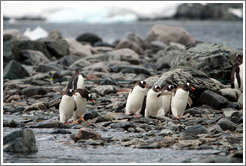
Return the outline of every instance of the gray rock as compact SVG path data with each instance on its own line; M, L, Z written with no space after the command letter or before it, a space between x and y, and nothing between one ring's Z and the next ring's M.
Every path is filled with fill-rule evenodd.
M187 134L193 135L204 134L208 134L209 133L207 129L201 125L191 125L193 126L189 126L185 129L184 134L189 135Z
M102 96L104 96L111 93L116 93L116 90L114 86L110 85L102 85L100 86L101 85L97 86L91 91L94 92Z
M141 74L145 74L149 76L151 75L150 71L147 68L138 66L128 65L119 65L121 66L117 65L119 66L109 66L112 72L119 73L119 72L124 73L130 73Z
M31 153L38 152L38 149L36 145L36 139L33 131L29 129L22 129L24 130L15 131L7 135L3 138L3 143L5 146L3 150L4 152L19 153Z
M104 62L97 62L99 63L92 64L88 66L83 68L83 71L95 71L100 72L109 73L110 69Z
M129 48L130 49L134 51L140 55L144 54L144 52L140 46L135 42L128 39L124 39L122 40L116 45L115 49Z
M95 61L95 60L99 62L100 61L126 61L131 63L132 64L139 64L143 62L139 59L139 55L132 50L128 48L123 48L125 49L120 49L112 51L111 51L101 54L94 55L86 58L87 61Z
M58 60L55 64L60 68L68 67L69 66L81 58L77 57L79 56L73 55L67 55L63 57Z
M211 43L197 43L197 44L193 46L188 48L180 55L175 59L172 62L172 68L180 66L188 66L204 72L205 73L210 77L214 78L218 80L230 80L231 73L231 69L233 66L235 59L235 55L239 52L236 50L219 44Z
M171 42L175 42L183 44L187 46L195 43L195 41L191 34L184 29L180 27L168 26L160 25L156 25L152 27L148 34L147 40L148 42L155 41L160 41L164 43L168 44Z
M21 59L20 58L19 56L20 50L35 50L40 51L49 59L53 56L59 59L60 58L66 55L68 55L68 44L65 40L51 41L44 41L39 40L35 41L15 41L13 51L12 49L13 57L17 60Z
M6 29L8 30L3 30L3 42L11 40L29 40L29 38L22 34L20 32L18 29Z
M40 87L29 87L25 88L21 90L21 94L27 96L25 97L30 97L36 95L44 95L49 92L48 91L48 90L44 88Z
M85 67L90 65L91 63L88 61L84 59L80 59L76 61L69 66L69 69L74 70L77 68L81 68L81 69Z
M69 46L69 53L75 55L77 55L82 58L85 57L90 56L92 54L90 48L90 46L83 45L74 39L70 38L67 38L66 40Z
M53 41L59 40L63 39L62 34L56 29L53 30L49 33L47 38L46 39L46 40Z
M208 114L209 112L201 108L197 107L193 107L184 111L184 115L189 113L190 115L195 116L203 114Z
M240 108L243 108L243 93L242 93L239 98L238 101Z
M174 85L176 87L184 83L189 82L195 87L195 90L190 92L191 96L192 98L197 100L197 99L201 94L203 91L209 89L207 90L217 91L219 90L218 86L211 80L210 80L206 74L200 71L193 69L189 67L183 67L185 66L170 70L169 71L164 73L160 76L156 76L148 78L145 81L147 82L148 86L152 86L155 84L157 84L163 87L170 84ZM196 96L195 98L193 97L192 96Z
M74 141L77 142L78 140L85 139L101 140L102 136L101 138L101 134L95 131L93 131L87 128L83 128L79 129L79 130L75 136Z
M168 48L168 47L169 46L164 43L160 41L153 41L151 42L150 43L150 44L152 48L153 51L156 52L160 50L164 50Z
M31 127L29 128L68 128L70 127L66 125L59 121L49 120L44 120L46 121L39 122L29 126Z
M151 48L150 44L146 41L144 40L139 36L133 33L131 33L127 35L127 39L128 39L135 42L136 43L143 49L145 50L146 49Z
M29 50L20 50L20 54L21 62L24 64L28 65L32 65L37 66L41 64L45 64L50 63L50 61L41 51Z
M235 130L237 129L237 125L228 119L227 118L223 118L219 120L217 124L224 130L236 131Z
M238 101L239 97L240 97L241 93L238 89L226 88L225 89L221 89L220 88L219 93L230 101L234 102Z
M3 78L14 79L19 79L21 78L30 76L29 74L23 66L14 60L11 60L5 67L3 73Z
M99 116L97 115L99 115L97 111L91 110L87 110L84 116L85 121L86 120L93 119L97 117Z
M60 72L61 70L61 69L57 67L50 63L51 64L41 64L37 67L36 72L46 73L52 71Z
M207 91L204 91L201 95L198 100L198 104L200 105L204 105L204 104L212 107L219 110L220 109L225 108L227 106L228 102L228 100L224 97L216 93L209 90L205 90Z
M171 63L173 59L175 59L180 53L181 55L181 51L177 50L168 51L162 50L160 51L159 51L153 56L158 57L155 59L157 59L155 64L157 69L157 70L161 70L165 68L169 69L171 67Z

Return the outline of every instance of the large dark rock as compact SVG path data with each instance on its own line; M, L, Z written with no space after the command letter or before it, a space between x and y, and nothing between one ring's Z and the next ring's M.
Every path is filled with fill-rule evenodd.
M215 3L203 5L198 3L183 3L178 7L175 15L173 16L176 18L180 18L199 19L207 19L226 20L238 20L242 19L230 12L229 13L229 8L243 9L241 8L243 8L242 4L222 3Z
M186 49L183 53L173 60L171 64L172 68L180 66L188 66L204 72L205 73L210 77L214 78L218 80L225 80L230 81L231 71L232 68L235 61L235 55L239 52L236 50L219 44L211 43L197 43L197 44L193 46Z
M81 128L77 133L75 136L74 141L76 142L81 139L90 139L97 140L101 140L102 136L101 138L101 134L95 131L93 131L89 129L85 128Z
M220 119L218 122L218 124L223 130L227 130L234 131L237 129L237 125L228 119L226 118L222 118L224 119Z
M207 90L205 91L201 94L201 95L198 100L198 105L204 105L204 104L212 107L216 109L221 109L226 107L229 101L224 97L214 92Z
M5 67L3 72L3 76L4 78L13 79L18 79L30 76L26 69L20 64L14 60L11 60Z
M22 129L24 130L15 131L7 135L3 138L3 144L5 145L4 152L19 153L29 153L38 152L38 149L36 145L36 139L33 131L29 129Z
M45 89L41 87L28 87L26 88L25 88L21 90L21 94L26 96L29 97L36 95L45 95L48 91Z
M14 42L14 46L12 52L13 56L17 61L21 60L20 57L20 51L23 50L34 50L41 51L46 57L50 59L53 56L57 58L60 58L66 55L68 55L68 45L66 41L65 40L49 41L44 41L38 40L36 41L16 41Z
M186 46L190 45L195 43L195 41L191 34L184 29L180 27L167 26L161 25L156 25L152 27L148 34L147 41L149 42L156 41L160 41L164 43L168 44L171 42L175 42L180 43Z
M92 44L90 45L92 45L97 42L102 41L102 39L98 36L96 34L90 33L84 33L80 35L76 38L77 41L82 42L87 42Z
M26 65L34 65L36 66L40 64L46 64L50 62L50 61L41 51L29 50L20 50L20 62Z
M195 87L195 90L190 92L192 98L196 100L205 90L218 91L219 89L219 87L210 79L209 79L207 75L201 71L188 67L181 66L181 67L174 69L171 70L162 74L163 75L159 76L158 75L150 77L145 80L149 86L154 86L152 85L157 84L163 87L170 84L174 85L176 87L184 83L189 82Z

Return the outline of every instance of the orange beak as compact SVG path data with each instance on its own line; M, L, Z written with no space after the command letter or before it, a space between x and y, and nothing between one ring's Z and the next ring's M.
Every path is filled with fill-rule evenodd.
M146 85L145 86L146 88L150 88Z
M72 95L77 96L77 94L75 93Z
M91 98L90 100L94 105L94 102Z
M195 90L195 88L193 87L190 88L193 90Z

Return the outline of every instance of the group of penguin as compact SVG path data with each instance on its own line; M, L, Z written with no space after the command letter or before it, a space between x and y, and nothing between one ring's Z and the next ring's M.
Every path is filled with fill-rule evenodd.
M144 81L139 81L134 84L133 88L129 93L126 104L126 108L125 113L128 114L132 114L136 117L143 115L146 117L162 116L167 115L170 111L171 110L173 116L176 118L180 119L183 114L186 107L190 100L189 97L189 93L191 90L195 90L195 88L190 84L192 83L185 83L179 86L175 89L173 85L169 85L162 88L158 85L155 85L147 92L148 87L146 82Z
M125 114L132 115L136 117L144 116L147 117L161 116L168 115L170 112L174 118L180 119L185 111L187 104L191 105L192 101L189 95L190 91L195 89L192 84L188 82L178 86L176 89L173 85L168 85L162 88L158 85L155 85L150 89L145 81L137 81L129 92L126 103ZM62 123L69 124L68 120L73 117L73 123L78 123L77 118L85 122L84 117L86 109L86 104L89 99L93 104L92 95L85 89L83 76L80 74L79 69L75 69L75 72L72 77L69 81L66 89L63 94L61 101L59 105L59 119ZM240 53L236 54L237 61L233 67L231 74L231 88L234 88L243 91L243 55Z

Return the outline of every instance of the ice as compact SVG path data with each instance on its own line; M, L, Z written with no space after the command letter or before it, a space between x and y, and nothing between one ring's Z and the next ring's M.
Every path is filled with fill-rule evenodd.
M42 27L38 26L37 25L37 29L36 27L33 31L29 28L28 27L24 33L25 36L29 37L30 40L36 40L42 38L44 38L48 36L48 32L43 29Z

